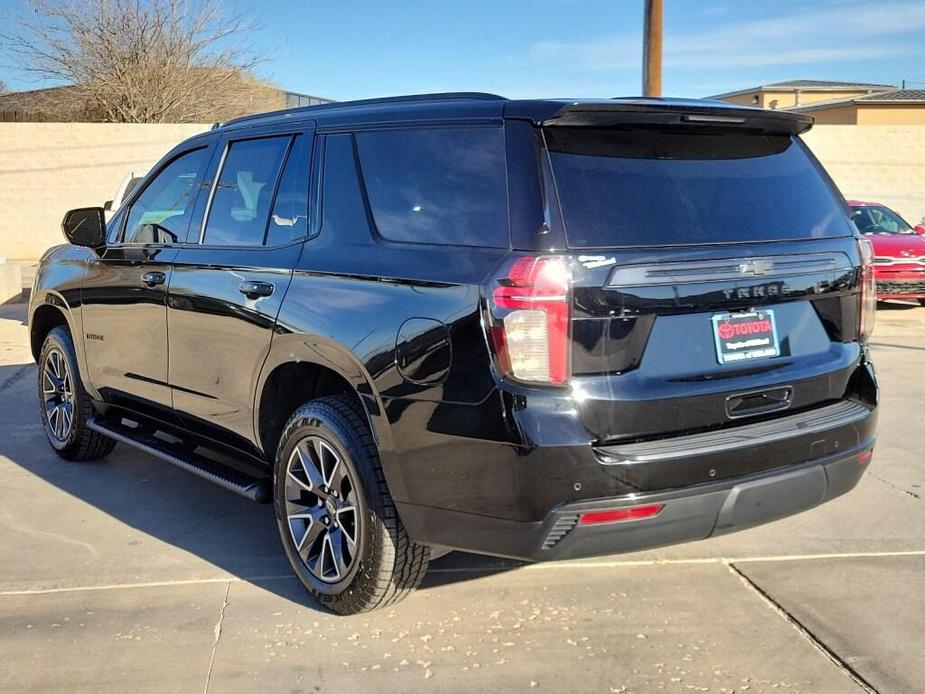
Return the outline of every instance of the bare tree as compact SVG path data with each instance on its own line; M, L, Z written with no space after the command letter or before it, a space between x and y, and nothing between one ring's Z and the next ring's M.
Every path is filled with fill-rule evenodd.
M223 91L240 92L241 81L257 84L249 74L256 61L248 36L256 26L248 16L226 13L218 0L27 0L27 10L7 29L0 29L0 43L17 59L19 70L34 77L73 84L86 112L95 120L119 122L153 122L202 120L207 103Z
M6 83L2 80L0 80L0 94L6 93L8 91L7 88Z

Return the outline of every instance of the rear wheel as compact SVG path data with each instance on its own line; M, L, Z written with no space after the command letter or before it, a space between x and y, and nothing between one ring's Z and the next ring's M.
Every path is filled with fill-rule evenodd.
M307 402L292 415L281 438L274 470L275 505L279 532L287 557L296 575L313 596L336 613L349 614L371 610L397 602L418 586L427 569L429 548L412 542L400 521L383 476L377 450L368 427L351 398L337 396Z
M925 306L925 298L921 298L919 299L918 300L920 304L920 305Z
M74 346L69 332L65 327L59 326L50 331L45 340L39 360L38 383L38 399L44 429L49 442L60 457L73 461L83 461L102 458L112 451L116 442L88 428L87 424L94 414L91 400L81 381Z

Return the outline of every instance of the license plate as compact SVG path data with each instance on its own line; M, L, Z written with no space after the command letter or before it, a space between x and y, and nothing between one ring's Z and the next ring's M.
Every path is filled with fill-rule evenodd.
M726 364L780 356L780 351L773 310L763 310L745 313L720 313L712 316L712 324L718 360L720 364Z

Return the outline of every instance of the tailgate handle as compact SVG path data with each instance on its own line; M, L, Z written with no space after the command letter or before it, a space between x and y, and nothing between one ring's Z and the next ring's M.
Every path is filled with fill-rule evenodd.
M755 415L778 411L788 408L792 404L793 390L791 385L763 390L753 391L732 395L726 398L726 413L729 418L735 418Z

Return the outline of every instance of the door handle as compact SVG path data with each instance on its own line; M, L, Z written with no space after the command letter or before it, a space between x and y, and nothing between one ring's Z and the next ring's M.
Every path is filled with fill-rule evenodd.
M166 280L166 273L155 271L144 273L141 278L143 284L149 287L153 287L159 285L164 284Z
M248 298L254 299L271 296L275 288L272 283L259 281L243 281L239 287L239 291Z

